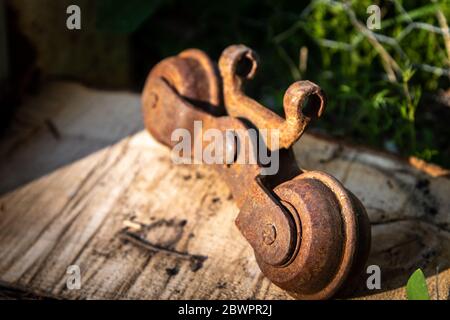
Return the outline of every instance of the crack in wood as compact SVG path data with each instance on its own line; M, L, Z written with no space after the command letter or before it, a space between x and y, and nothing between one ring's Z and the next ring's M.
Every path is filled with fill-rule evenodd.
M122 229L118 234L121 239L129 242L133 244L142 249L155 253L160 252L168 254L172 256L186 260L190 261L190 267L191 271L195 272L202 268L204 262L208 257L203 255L193 254L187 252L183 252L156 244L150 242L139 234L130 231L126 229Z

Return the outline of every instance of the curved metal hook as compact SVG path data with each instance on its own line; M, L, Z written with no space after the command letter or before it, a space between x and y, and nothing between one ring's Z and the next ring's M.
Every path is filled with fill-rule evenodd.
M249 48L243 45L232 45L225 49L220 58L219 63L219 69L223 80L224 96L225 106L229 115L238 118L243 118L249 121L259 129L278 130L279 140L279 148L289 148L295 141L299 139L310 120L318 117L323 113L326 103L326 99L325 95L319 86L309 81L299 81L292 84L286 91L284 96L283 103L285 114L285 119L276 114L253 99L245 95L243 88L244 79L252 79L256 73L258 65L258 58L255 52ZM267 147L271 150L275 150L278 146L272 144L271 140L265 140Z

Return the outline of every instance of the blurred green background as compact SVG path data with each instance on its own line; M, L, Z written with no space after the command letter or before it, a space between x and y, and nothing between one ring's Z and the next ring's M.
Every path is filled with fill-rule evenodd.
M404 156L412 155L450 168L450 38L447 24L450 19L450 0L373 1L269 1L259 0L223 1L131 0L62 1L48 0L36 1L16 0L6 2L8 22L10 73L17 79L10 84L30 88L46 78L66 78L81 81L91 86L104 88L141 90L146 76L151 67L160 60L190 47L201 48L217 61L222 50L230 44L243 43L257 51L262 63L256 78L249 84L248 93L281 114L282 97L286 88L295 80L306 79L316 82L324 89L329 99L328 108L322 118L312 124L312 130L350 141L383 149ZM69 4L79 4L82 14L82 29L72 31L65 29L66 9ZM374 4L381 8L381 29L372 31L366 28L367 7ZM23 39L21 45L11 39ZM27 75L27 83L18 74ZM29 66L22 71L25 60Z

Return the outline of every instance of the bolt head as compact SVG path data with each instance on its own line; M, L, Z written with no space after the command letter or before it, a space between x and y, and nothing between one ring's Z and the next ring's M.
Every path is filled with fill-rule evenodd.
M271 245L276 239L276 229L274 225L272 224L268 224L264 227L262 235L264 244L269 245Z

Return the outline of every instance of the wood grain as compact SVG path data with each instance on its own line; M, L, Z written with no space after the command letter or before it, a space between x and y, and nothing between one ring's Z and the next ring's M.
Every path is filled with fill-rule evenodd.
M17 142L17 134L11 134L0 144L0 152L10 152L0 163L0 172L8 177L0 186L5 192L0 199L0 280L3 285L24 288L35 294L51 297L82 299L291 299L286 293L270 283L260 272L249 246L233 224L238 210L227 187L212 169L199 165L173 165L169 151L140 129L139 96L131 93L112 93L93 90L69 83L51 83L38 96L29 100L18 115L50 112L32 125L17 131L28 138ZM306 134L295 147L298 160L305 169L324 170L334 175L359 197L367 208L372 223L373 245L369 263L380 265L382 272L382 290L368 291L363 283L356 296L364 299L405 298L404 286L408 277L416 268L421 267L427 276L431 297L447 299L449 294L450 240L450 181L446 176L432 177L397 159L372 151ZM80 265L82 286L80 290L67 290L67 266ZM58 129L59 139L53 136L43 120L50 118ZM52 154L38 152L42 146L51 146ZM71 148L85 151L69 153ZM39 164L53 162L42 169Z

